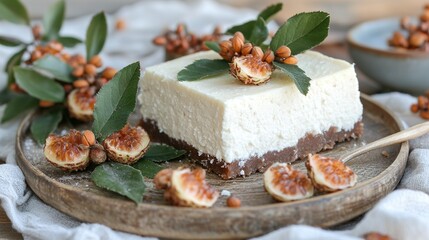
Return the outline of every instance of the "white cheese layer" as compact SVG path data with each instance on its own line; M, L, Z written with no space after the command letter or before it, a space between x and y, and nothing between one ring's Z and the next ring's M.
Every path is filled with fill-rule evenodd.
M306 133L319 134L334 126L341 130L351 130L356 122L361 119L363 109L359 98L358 83L353 65L341 60L328 57L316 52L308 51L297 56L299 60L298 64L312 80L307 96L302 95L288 76L276 70L268 83L258 86L244 85L227 73L211 78L198 81L177 81L177 73L197 59L210 59L219 58L218 54L210 51L198 53L147 68L140 85L142 92L139 98L142 105L141 111L144 118L156 121L159 128L172 138L185 141L200 151L214 156L228 163L239 160L244 160L255 155L260 156L270 151L276 151L296 145L299 139L304 137Z

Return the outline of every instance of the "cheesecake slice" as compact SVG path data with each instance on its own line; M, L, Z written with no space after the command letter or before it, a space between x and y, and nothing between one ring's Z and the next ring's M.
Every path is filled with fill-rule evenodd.
M139 97L143 119L142 123L152 140L165 143L188 150L191 159L195 160L224 179L228 179L251 174L257 171L262 171L275 162L290 162L325 149L332 149L335 143L359 137L363 132L362 115L363 108L360 99L357 80L353 65L341 60L328 57L313 51L308 51L297 56L299 66L312 79L308 95L301 94L291 79L279 70L274 71L269 82L260 86L245 85L227 73L199 81L177 81L177 73L185 67L198 59L213 59L220 58L217 53L209 51L194 54L147 68L140 83L141 93Z

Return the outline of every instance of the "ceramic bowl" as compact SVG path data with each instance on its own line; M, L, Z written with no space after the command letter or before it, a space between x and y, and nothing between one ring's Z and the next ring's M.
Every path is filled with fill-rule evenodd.
M357 67L368 76L374 80L391 89L406 92L413 94L421 94L429 89L429 53L417 50L409 50L390 47L387 42L394 32L400 30L399 22L400 18L391 18L365 22L351 29L348 34L347 38L350 54Z

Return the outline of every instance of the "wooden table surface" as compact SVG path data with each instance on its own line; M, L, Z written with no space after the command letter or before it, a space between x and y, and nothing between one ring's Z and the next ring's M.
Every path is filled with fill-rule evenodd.
M6 214L0 206L0 239L10 239L12 240L23 239L22 235L12 228L12 224ZM333 57L347 60L347 61L351 62L350 58L347 51L346 45L342 43L337 43L339 44L334 44L324 45L317 47L316 50ZM359 79L359 83L360 91L367 94L373 94L381 91L381 87L376 83L365 76L357 69L357 74Z

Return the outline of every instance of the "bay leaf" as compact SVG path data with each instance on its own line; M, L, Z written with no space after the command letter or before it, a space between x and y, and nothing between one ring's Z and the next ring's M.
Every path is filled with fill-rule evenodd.
M307 76L306 76L304 71L296 65L293 65L285 64L277 62L273 62L275 67L279 69L293 80L298 89L302 94L307 95L310 85L310 83L311 79Z
M44 114L36 116L32 121L30 128L30 131L33 137L40 145L44 144L46 139L49 135L51 133L56 130L58 126L62 119L62 108L57 108L44 113Z
M85 39L86 47L86 56L88 61L95 55L96 55L101 52L104 46L107 35L107 23L106 18L104 12L99 13L93 17L87 29L86 34L86 41Z
M271 49L274 51L283 45L288 46L291 50L293 55L296 55L304 51L312 48L319 44L328 36L330 17L328 13L322 12L310 12L306 13L300 13L288 19L278 30L275 34L270 44Z
M97 139L101 142L109 135L121 129L127 122L130 113L134 110L136 103L137 87L140 77L140 65L138 61L129 65L118 72L98 93L96 97L96 103L94 109L94 121L92 127L92 129Z
M30 95L41 100L46 100L54 102L63 102L65 97L65 92L63 87L58 83L54 81L54 80L42 75L36 71L32 69L23 67L14 67L14 75L16 79L17 84L23 89Z
M0 20L5 20L14 23L19 24L30 25L29 17L27 11L25 7L20 1L16 0L0 0Z
M103 164L96 167L92 173L91 176L92 181L99 187L117 193L130 199L136 203L140 203L146 188L142 174L140 171L128 165L112 162L108 162Z
M47 12L43 15L43 23L44 35L44 39L48 40L55 39L59 34L61 28L64 21L65 11L65 4L64 0L57 0L57 2L56 2L49 7Z
M72 83L74 79L71 74L73 70L71 66L68 64L59 59L59 58L49 54L48 54L34 62L33 65L36 69L40 69L49 73L56 79L60 80L60 81L68 83Z
M144 156L143 159L148 160L159 163L169 161L180 157L187 153L186 152L185 150L179 150L175 148L168 145L162 144L152 144L147 151Z
M229 64L225 60L215 59L200 59L187 66L182 70L178 73L177 77L179 81L194 81L213 76L228 72L229 68Z
M37 107L39 102L37 99L25 94L21 94L14 96L6 105L6 106L0 123L4 123L8 121L13 119L18 116L30 109Z
M139 170L140 170L143 176L148 178L153 179L157 173L163 169L165 169L163 167L158 164L154 163L154 162L143 158L136 163L131 166Z

